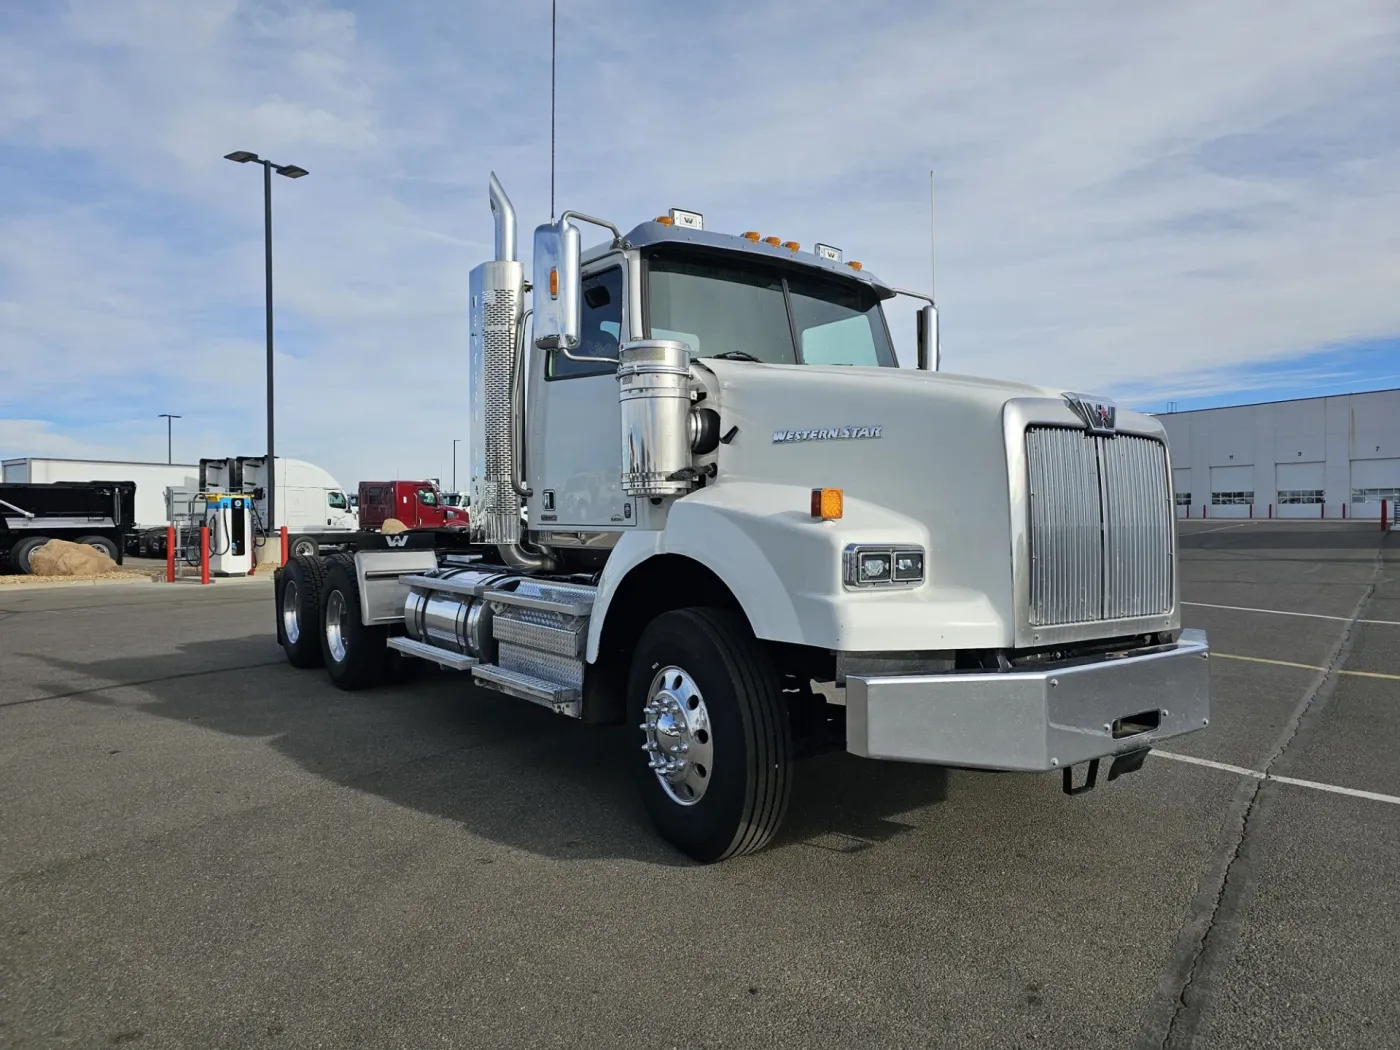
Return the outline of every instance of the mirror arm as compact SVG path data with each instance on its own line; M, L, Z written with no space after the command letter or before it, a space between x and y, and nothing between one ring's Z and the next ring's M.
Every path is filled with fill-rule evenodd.
M607 229L612 232L614 238L612 248L630 249L631 245L626 241L618 227L609 221L590 216L581 212L566 210L560 217L560 224L571 218L586 222Z
M577 355L562 346L557 346L553 348L561 353L570 360L578 362L585 362L608 363L619 364L619 359L615 358L581 355Z

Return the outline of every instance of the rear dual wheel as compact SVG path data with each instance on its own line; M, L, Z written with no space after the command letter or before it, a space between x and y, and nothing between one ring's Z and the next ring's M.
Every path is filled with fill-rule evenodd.
M333 682L338 688L349 691L367 688L386 682L400 683L411 679L421 668L421 662L387 646L388 628L382 625L365 625L362 621L359 589L353 554L342 552L325 559L325 583L321 597L319 643L322 660Z
M320 640L320 613L325 580L325 567L318 557L293 556L277 571L277 623L278 639L290 664L295 667L306 668L321 666L323 662Z

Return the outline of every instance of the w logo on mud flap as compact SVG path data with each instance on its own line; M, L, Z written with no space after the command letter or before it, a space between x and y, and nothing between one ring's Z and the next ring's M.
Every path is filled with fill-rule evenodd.
M409 539L408 534L398 534L384 537L387 545L391 547L398 548L406 547Z

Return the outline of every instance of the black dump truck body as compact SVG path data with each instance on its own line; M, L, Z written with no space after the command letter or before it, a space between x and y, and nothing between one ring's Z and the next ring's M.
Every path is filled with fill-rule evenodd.
M136 483L129 481L96 481L41 484L0 484L0 571L29 573L29 556L50 539L61 539L88 544L106 553L120 565L128 534L133 526Z

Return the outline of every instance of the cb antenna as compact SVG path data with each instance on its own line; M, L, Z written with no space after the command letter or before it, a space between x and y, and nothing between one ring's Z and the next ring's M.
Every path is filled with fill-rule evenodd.
M936 212L935 207L934 178L934 172L930 169L930 259L931 273L930 296L936 300L936 256L935 223Z
M557 18L557 0L552 0L551 7L551 124L550 169L551 190L550 188L551 222L555 220L555 191L556 119L555 115L556 105L556 84Z

